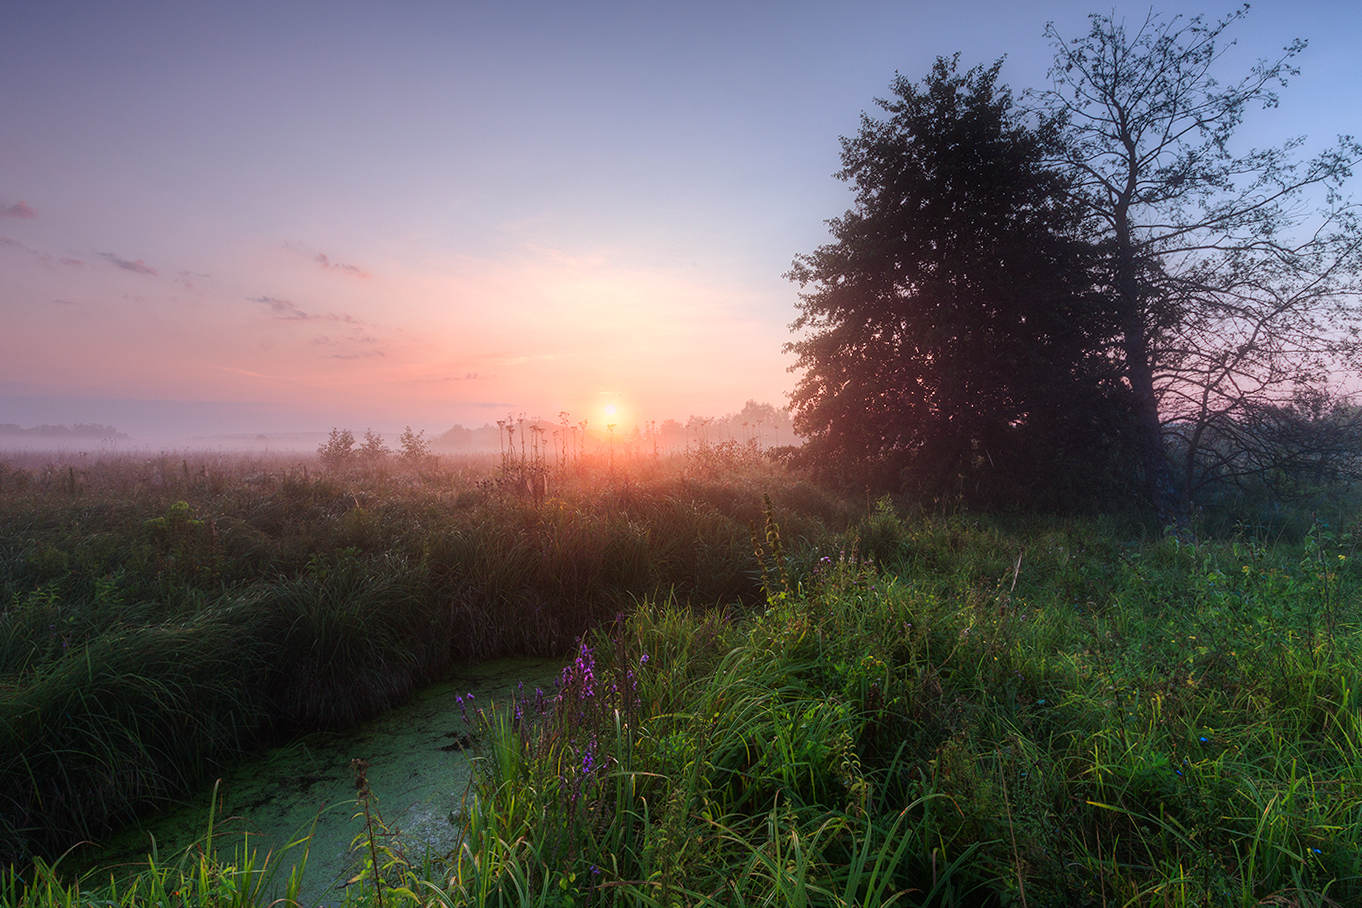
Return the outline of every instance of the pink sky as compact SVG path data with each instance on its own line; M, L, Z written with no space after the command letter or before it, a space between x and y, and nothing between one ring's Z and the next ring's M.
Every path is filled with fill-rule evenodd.
M1016 89L1042 85L1051 54L1041 34L1048 20L1080 35L1089 3L1005 4L967 0L957 3L550 4L34 4L6 10L0 56L0 422L131 421L128 401L168 402L158 430L170 435L197 408L194 433L417 426L437 433L453 424L480 425L511 413L604 421L603 405L616 403L620 422L736 412L750 398L782 405L794 380L783 352L798 290L781 276L794 256L826 241L825 219L842 214L850 199L836 179L840 135L851 133L896 72L925 76L934 56L961 51L966 66L1008 56L1003 77ZM1256 3L1229 62L1242 67L1300 35L1312 41L1300 76L1258 128L1265 142L1303 133L1323 141L1355 129L1362 22L1354 2ZM134 422L150 433L157 408L148 402Z

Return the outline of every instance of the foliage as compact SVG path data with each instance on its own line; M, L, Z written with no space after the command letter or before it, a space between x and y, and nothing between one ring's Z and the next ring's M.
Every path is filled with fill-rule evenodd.
M327 441L318 447L318 457L324 467L333 470L346 466L355 455L354 449L355 439L351 430L333 428ZM378 439L378 446L383 443Z
M1215 420L1170 420L1165 426L1175 467L1182 464L1192 501L1205 505L1227 500L1242 505L1249 502L1320 501L1362 479L1362 421L1357 408L1326 392L1300 389L1288 404L1242 402L1236 418Z
M793 330L807 333L786 348L798 354L803 373L792 398L799 430L809 437L803 453L822 473L884 488L907 487L930 496L962 492L976 501L1021 499L1102 479L1120 455L1124 394L1109 366L1109 347L1119 331L1113 311L1094 290L1093 251L1083 240L1083 213L1072 205L1070 178L1045 162L1055 137L1055 121L1029 127L1013 108L1011 94L996 84L1000 64L959 74L956 60L939 59L920 87L898 76L883 121L864 115L858 135L843 141L841 178L855 185L856 205L829 224L836 241L796 260L788 276L805 288Z
M366 429L364 443L358 450L356 454L360 460L369 465L376 465L382 463L392 452L384 443L382 436L374 432L370 429Z
M406 426L400 438L400 452L402 457L410 461L420 461L429 457L431 453L430 448L430 442L426 439L424 430L414 433L410 426Z

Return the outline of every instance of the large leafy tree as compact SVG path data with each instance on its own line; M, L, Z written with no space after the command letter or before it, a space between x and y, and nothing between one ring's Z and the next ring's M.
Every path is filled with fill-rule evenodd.
M953 491L1006 499L1070 483L1119 457L1126 393L1115 368L1119 325L1094 269L1099 257L1084 237L1086 210L1073 204L1075 188L1063 172L1045 162L1054 156L1054 122L1025 122L997 80L1000 64L959 73L957 59L941 58L921 85L896 77L883 120L864 114L858 135L843 139L841 178L855 187L855 207L829 224L834 241L796 259L788 276L802 287L796 340L787 346L802 373L791 399L798 429L808 438L805 454L823 474L884 487L913 487L928 494Z
M1132 28L1109 15L1092 15L1087 35L1066 41L1052 23L1046 31L1057 51L1050 89L1037 95L1036 110L1065 123L1057 163L1074 176L1076 195L1104 236L1113 299L1119 314L1122 367L1136 408L1135 432L1147 493L1167 523L1186 522L1190 494L1201 478L1229 464L1257 462L1255 425L1357 361L1362 314L1358 304L1362 241L1356 209L1342 191L1362 148L1348 136L1308 160L1296 158L1300 138L1266 150L1236 145L1235 133L1249 110L1276 107L1276 89L1295 73L1294 60L1305 44L1293 41L1276 60L1261 61L1239 80L1222 84L1215 76L1227 48L1223 33L1246 12L1247 6L1217 23L1150 14ZM1182 468L1175 471L1168 452L1176 451Z

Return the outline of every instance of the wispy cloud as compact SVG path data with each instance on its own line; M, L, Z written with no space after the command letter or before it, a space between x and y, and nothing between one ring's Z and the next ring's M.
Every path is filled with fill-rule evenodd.
M446 376L438 376L422 379L425 384L441 384L451 382L476 381L486 381L496 379L498 376L494 374L490 375L476 372L467 372L462 375Z
M314 261L318 262L323 269L331 271L337 271L361 279L367 279L373 275L355 265L337 262L332 262L326 254L319 253L314 257Z
M0 248L8 248L31 255L50 266L54 263L52 254L30 247L22 242L7 236L0 236ZM64 256L57 260L60 264L75 267L79 267L85 264L82 260Z
M34 249L19 241L7 236L0 236L0 247L9 248L30 254L42 259L47 260L48 256Z
M328 335L318 335L312 339L312 343L318 345L337 345L343 343L362 343L375 344L380 342L378 339L369 335L357 335L350 337L333 338Z
M283 245L284 249L309 259L324 270L341 274L359 279L366 279L373 277L371 273L362 267L352 264L332 260L327 254L315 251L305 243L299 242L286 241Z
M310 315L290 300L264 296L248 298L248 301L260 303L269 307L274 314L275 318L286 320L312 320L322 318L321 316Z
M8 207L0 207L0 219L19 218L36 218L39 214L24 201L20 201Z
M307 312L291 300L262 295L258 297L247 297L247 301L263 304L268 307L277 319L303 321L326 321L363 327L366 323L346 313L325 313L315 314Z
M182 284L187 289L191 290L195 288L194 280L207 280L211 278L210 274L201 273L182 270L177 275L174 282Z
M379 344L380 340L370 335L362 333L357 332L349 336L316 335L311 342L314 346L338 348L337 352L322 354L322 358L330 359L349 360L386 356L384 349L376 349L371 346ZM367 350L364 345L370 345Z
M124 259L113 253L100 253L100 255L118 268L149 276L158 276L158 271L153 267L148 265L141 259L132 261Z

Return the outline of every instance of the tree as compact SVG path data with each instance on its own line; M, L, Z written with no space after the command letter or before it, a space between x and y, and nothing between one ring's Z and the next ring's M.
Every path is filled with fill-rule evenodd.
M412 462L423 462L431 455L430 443L425 437L425 431L413 432L412 427L406 426L400 438L400 446L401 456L406 460Z
M354 456L355 437L350 429L341 430L333 427L326 442L320 445L318 449L318 456L324 467L328 469L339 469L347 465Z
M1170 446L1190 466L1186 480L1191 491L1209 497L1226 490L1241 500L1263 499L1299 500L1322 495L1327 490L1362 480L1362 411L1324 390L1302 388L1288 404L1245 401L1234 419L1222 419L1203 424L1196 458L1186 457L1187 434L1177 422L1169 424Z
M1046 33L1057 50L1050 89L1036 96L1036 110L1065 122L1057 162L1075 175L1076 197L1100 225L1108 254L1108 275L1120 321L1123 368L1135 405L1137 441L1147 492L1166 523L1184 524L1202 456L1223 457L1225 450L1206 451L1211 437L1222 447L1236 429L1287 403L1305 387L1317 386L1338 368L1355 365L1358 352L1359 228L1356 211L1341 191L1362 149L1350 136L1303 163L1293 159L1301 138L1267 149L1236 149L1234 135L1249 107L1276 107L1276 87L1285 85L1305 44L1295 40L1276 61L1261 61L1237 82L1222 86L1212 74L1225 52L1221 36L1248 10L1246 6L1218 23L1149 14L1135 31L1106 15L1092 15L1087 36L1066 42L1052 23ZM1175 477L1169 458L1170 446L1181 454L1183 475Z
M391 451L384 443L382 436L366 428L364 444L358 449L357 455L361 461L370 466L378 466L386 460Z
M1112 345L1120 330L1091 273L1096 251L1085 240L1084 212L1072 203L1075 186L1046 160L1053 156L1054 122L1024 123L1007 90L996 85L1001 62L960 75L957 58L939 58L921 86L896 76L883 121L863 114L859 134L843 141L841 178L855 186L855 208L828 223L836 241L795 259L788 277L801 286L800 315L790 327L805 336L785 346L803 372L791 397L796 429L808 438L802 455L824 475L886 487L909 486L928 494L967 487L1016 497L1021 489L1071 480L1120 450L1124 392L1112 367Z

